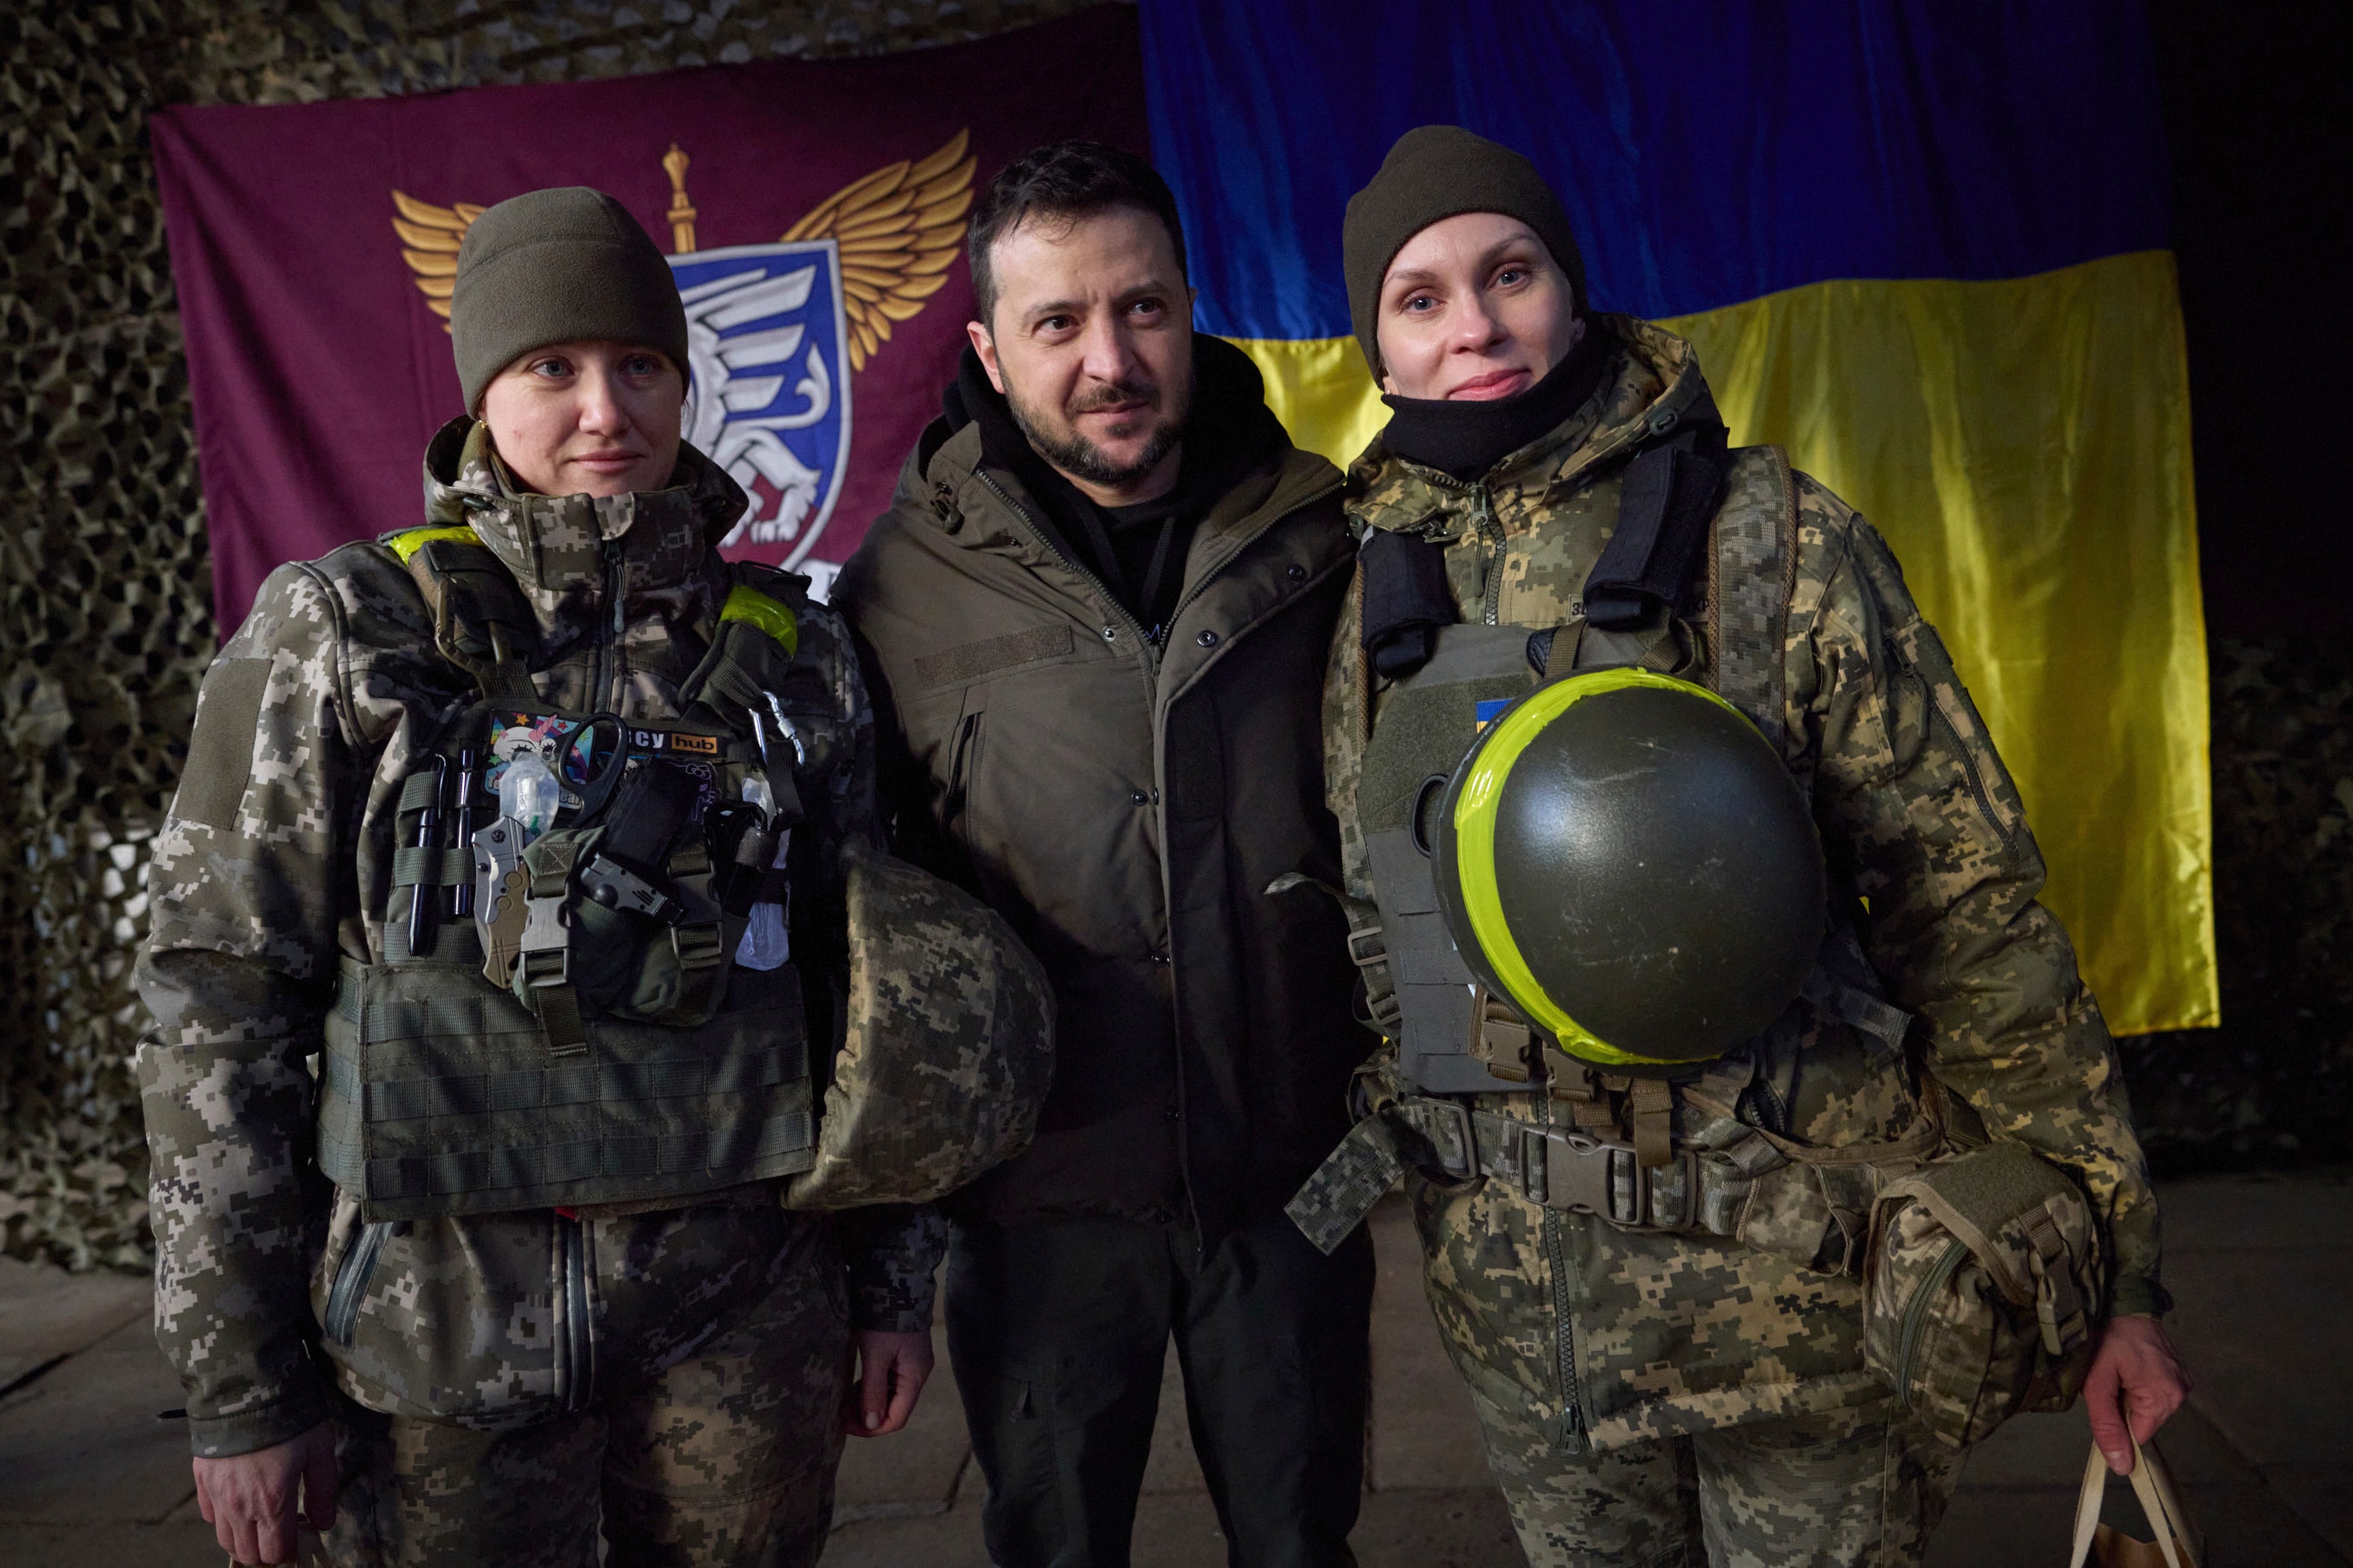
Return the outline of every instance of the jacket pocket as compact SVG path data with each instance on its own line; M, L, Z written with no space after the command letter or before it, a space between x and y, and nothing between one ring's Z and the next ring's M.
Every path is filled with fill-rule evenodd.
M347 1348L351 1345L359 1313L385 1240L396 1222L366 1222L341 1260L331 1287L322 1325L324 1337L333 1345Z
M979 753L986 707L968 708L959 718L951 743L949 761L944 778L941 809L942 826L970 848L973 843L970 823L973 779Z
M321 1308L323 1346L338 1367L338 1383L364 1406L380 1413L497 1428L543 1419L564 1409L555 1358L561 1274L545 1221L501 1216L484 1222L429 1220L358 1224Z
M1899 759L1918 755L1931 742L1947 747L1981 822L2007 848L2014 843L2021 816L2005 778L1997 777L2000 768L1980 718L1970 702L1941 639L1927 622L1918 621L1890 637L1896 674L1889 696L1890 739Z

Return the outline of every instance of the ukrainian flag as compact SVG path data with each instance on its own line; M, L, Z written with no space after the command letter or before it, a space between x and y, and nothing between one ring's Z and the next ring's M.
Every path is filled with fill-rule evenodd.
M1736 443L1773 442L1867 514L1891 540L2019 779L2051 870L2047 900L2066 922L2115 1030L2127 1033L2217 1023L2206 668L2192 495L2187 381L2151 42L2139 0L2018 0L1986 5L1870 0L1699 5L1682 0L1143 0L1154 153L1183 211L1200 324L1250 352L1296 440L1345 465L1386 421L1350 330L1339 266L1342 208L1406 129L1456 122L1528 153L1558 189L1582 239L1596 308L1651 318L1692 340Z
M1736 442L1775 442L1887 532L2023 789L2051 871L2048 893L2117 1033L2218 1023L2205 652L2190 476L2190 420L2153 58L2139 0L2011 0L1995 5L1810 0L1583 0L1577 5L1478 0L1144 0L1144 52L1155 156L1183 211L1199 323L1250 352L1294 439L1345 465L1387 419L1353 338L1339 269L1340 212L1402 131L1456 123L1535 156L1577 225L1597 309L1648 317L1691 340Z

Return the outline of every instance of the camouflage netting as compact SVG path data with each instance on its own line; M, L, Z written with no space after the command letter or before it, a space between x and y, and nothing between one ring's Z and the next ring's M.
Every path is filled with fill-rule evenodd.
M198 679L216 642L187 390L158 199L143 139L146 110L162 103L299 101L504 82L579 79L774 56L816 57L890 50L975 37L1076 9L1087 0L841 0L613 4L599 0L145 1L74 5L46 0L0 16L7 166L0 174L0 378L11 472L0 485L0 1220L7 1253L89 1266L145 1264L144 1151L126 1061L140 1024L128 959L143 929L145 848L173 791ZM2152 1147L2169 1166L2331 1156L2353 1096L2353 648L2268 639L2216 644L2214 741L2226 1029L2126 1042L2127 1068Z
M1090 0L126 0L118 4L36 3L0 10L6 168L0 178L0 375L10 473L0 480L0 1218L7 1254L85 1266L146 1266L145 1164L137 1102L126 1064L142 1022L128 971L145 922L146 846L174 789L198 680L216 642L184 355L144 119L159 104L304 101L489 84L593 79L763 58L875 53L966 39L1075 11Z

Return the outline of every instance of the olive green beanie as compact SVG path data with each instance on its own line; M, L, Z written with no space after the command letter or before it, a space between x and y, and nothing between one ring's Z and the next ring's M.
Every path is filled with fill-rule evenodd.
M617 199L588 187L542 188L487 207L468 227L459 249L449 314L453 346L467 410L475 411L489 383L521 354L552 342L603 340L658 349L685 375L689 369L686 320L670 268L640 225Z
M1343 226L1344 274L1355 333L1377 384L1382 373L1377 337L1377 313L1382 281L1391 262L1408 241L1434 222L1470 212L1495 212L1522 221L1543 241L1569 280L1576 310L1588 303L1584 264L1568 217L1554 191L1531 162L1522 154L1457 126L1430 125L1407 132L1392 147L1373 180L1348 201Z

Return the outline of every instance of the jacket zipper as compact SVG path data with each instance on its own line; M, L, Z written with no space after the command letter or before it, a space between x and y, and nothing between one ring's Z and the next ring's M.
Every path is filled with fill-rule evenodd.
M1499 520L1495 516L1487 485L1482 481L1473 488L1472 493L1477 510L1476 523L1481 538L1490 541L1490 552L1485 574L1482 610L1483 623L1491 626L1499 625L1501 570L1504 561L1505 537Z
M1485 480L1465 481L1436 470L1424 469L1415 464L1416 469L1432 488L1467 497L1472 508L1472 537L1487 548L1487 558L1483 572L1481 619L1489 626L1499 625L1500 589L1506 539L1493 509L1491 494ZM1440 542L1451 543L1459 542L1461 535L1453 534Z
M395 1222L367 1222L340 1263L330 1293L322 1327L327 1340L337 1346L349 1348L355 1331L356 1319L386 1237Z
M1924 1279L1906 1306L1900 1331L1894 1379L1897 1394L1910 1405L1909 1390L1920 1345L1924 1339L1930 1309L1950 1280L1968 1249L1962 1241L1953 1240Z
M1542 1209L1542 1233L1552 1285L1557 1371L1561 1384L1561 1409L1558 1450L1567 1453L1584 1453L1588 1447L1578 1387L1571 1311L1567 1281L1567 1263L1561 1232L1564 1221L1558 1209ZM1539 1123L1550 1127L1556 1113L1548 1094L1539 1100Z
M1984 784L1975 758L1934 687L1930 685L1926 695L1930 710L1950 738L1980 813L2006 848L2014 843L2014 832L2004 827L2000 815L1996 810L1989 791Z
M586 1226L579 1218L559 1212L554 1215L558 1294L554 1376L556 1398L564 1411L574 1412L586 1408L592 1397L595 1381L593 1329L590 1321Z

